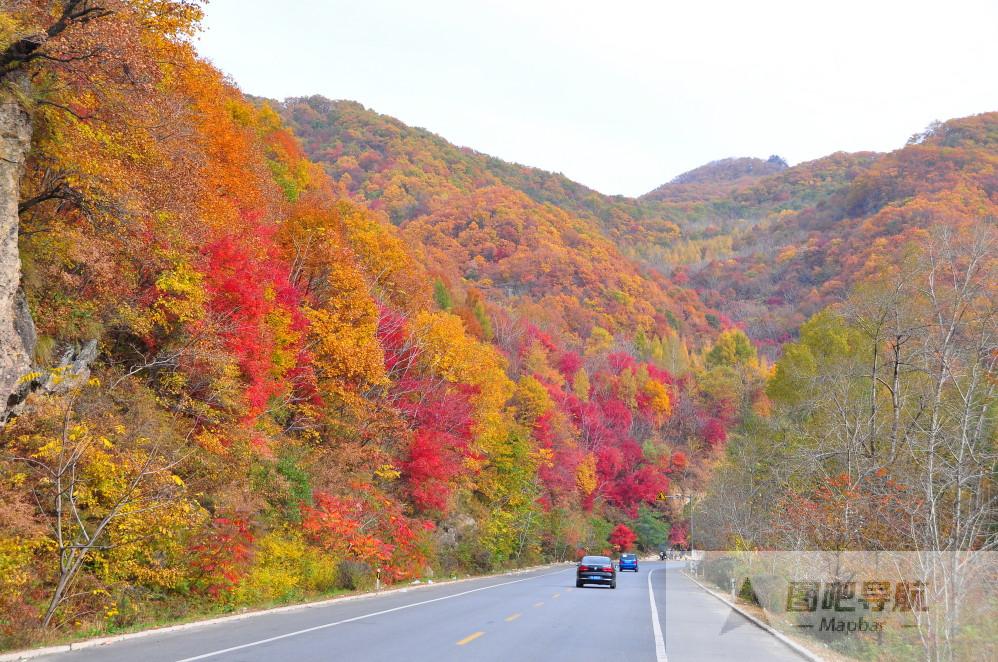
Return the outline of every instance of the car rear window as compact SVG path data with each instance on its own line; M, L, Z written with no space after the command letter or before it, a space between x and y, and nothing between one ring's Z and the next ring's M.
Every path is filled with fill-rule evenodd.
M582 559L581 563L586 564L594 564L592 565L601 564L609 564L611 560L607 557L597 556L586 556Z
M635 558L635 554L624 554L620 556L622 557L621 558L625 560L631 560Z

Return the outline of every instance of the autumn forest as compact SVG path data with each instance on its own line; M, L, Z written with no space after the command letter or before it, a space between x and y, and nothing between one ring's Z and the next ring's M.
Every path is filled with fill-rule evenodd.
M381 585L494 571L577 558L584 553L660 549L993 549L998 543L996 468L998 112L936 123L891 153L840 153L790 167L782 158L734 158L706 164L638 198L604 195L556 174L498 160L350 102L314 97L275 100L247 96L193 49L202 9L189 0L11 0L0 4L0 383L4 399L0 453L0 650L207 614L296 601Z

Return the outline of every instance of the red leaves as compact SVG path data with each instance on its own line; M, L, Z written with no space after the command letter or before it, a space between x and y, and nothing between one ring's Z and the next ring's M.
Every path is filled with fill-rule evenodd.
M672 374L665 370L657 367L651 363L643 364L647 371L650 378L665 385L672 385L676 384L676 381Z
M618 374L623 371L632 369L636 367L637 361L631 355L624 352L616 352L609 355L608 358L609 363L614 372Z
M693 386L691 381L678 382L668 372L647 363L640 363L628 353L618 352L608 356L605 368L591 375L592 385L589 401L584 401L558 384L549 382L545 383L556 408L535 421L533 433L539 447L551 453L552 465L539 467L538 474L548 492L541 501L546 508L572 501L588 511L600 500L635 517L640 504L654 502L660 492L667 491L670 483L667 472L686 469L688 461L684 454L677 453L673 464L668 457L652 461L646 457L640 439L645 440L649 430L659 429L669 418L668 401L664 407L659 403L674 391L680 392ZM571 377L584 363L577 353L555 350L552 355L562 376ZM576 476L580 463L587 455L595 458L595 490L582 490ZM715 442L727 433L712 428Z
M601 421L601 425L606 428L620 438L624 438L628 436L633 419L631 411L623 401L616 399L609 399L602 402Z
M358 560L366 563L372 568L380 567L382 580L393 581L417 575L423 571L427 560L419 542L421 533L431 531L436 527L432 522L407 518L402 512L400 504L368 486L363 489L357 486L359 497L334 496L320 491L314 494L314 507L302 507L303 520L302 528L311 543L319 546L340 559Z
M300 295L288 282L288 265L279 258L273 239L273 229L260 220L259 214L244 214L243 226L228 231L204 248L206 286L210 296L209 306L220 334L225 340L226 348L235 355L247 386L246 395L249 410L247 418L252 418L264 409L269 399L285 388L274 365L274 355L290 338L277 338L280 331L268 324L270 316L280 309L290 321L290 328L282 330L286 334L302 331L307 323L299 308Z
M379 317L378 338L384 352L386 370L395 380L389 391L389 398L414 432L402 465L411 500L418 510L446 513L452 482L461 472L463 460L468 456L474 420L472 400L478 393L477 387L464 384L453 384L429 373L420 363L420 345L410 337L407 321L400 314L382 305Z
M669 544L673 546L677 546L681 548L688 548L689 544L689 522L685 520L673 523L669 533Z
M406 318L400 313L383 304L379 304L379 315L377 337L379 342L382 347L385 359L385 369L388 374L395 374L397 370L403 374L396 376L404 376L405 371L414 364L417 352L416 346L409 342L408 324Z
M409 483L410 494L417 509L446 512L451 482L459 474L470 444L473 421L471 399L476 389L466 385L453 386L427 379L417 380L406 380L398 385L409 393L398 402L398 406L416 428L408 452L408 457L401 468Z
M582 365L582 359L576 352L563 352L558 360L557 368L566 379L572 379Z
M637 539L637 535L628 527L624 524L618 524L609 535L608 540L614 548L621 552L625 552L631 550Z
M311 541L338 556L345 558L353 558L373 563L389 560L393 546L383 542L373 535L366 533L367 528L364 524L365 510L361 501L334 496L324 493L316 493L314 497L315 507L303 506L302 511L303 519L302 528Z
M540 330L532 324L527 326L529 335L539 341L544 348L548 351L556 351L558 347L551 334Z
M232 591L248 568L253 554L252 546L254 539L247 521L241 518L220 518L214 519L211 529L206 532L201 541L191 549L195 556L194 565L198 572L198 586L215 599L222 593Z
M701 434L705 442L713 449L723 445L727 438L727 430L725 424L717 417L708 419L701 429Z
M668 491L670 482L660 468L646 464L621 474L611 485L607 491L607 498L623 509L632 517L636 517L638 506L643 503L650 503L655 501L659 493Z
M409 481L409 491L415 505L422 510L433 510L445 512L450 491L449 480L460 470L460 461L455 449L461 442L455 436L432 429L420 429L414 435L409 451L409 458L403 465L404 473Z
M905 546L903 532L910 529L913 509L917 507L917 498L908 491L905 485L892 479L888 470L880 469L869 476L853 479L848 473L839 473L805 491L791 490L777 506L782 515L776 526L779 531L790 534L817 549L864 549L870 540L877 540L886 545Z

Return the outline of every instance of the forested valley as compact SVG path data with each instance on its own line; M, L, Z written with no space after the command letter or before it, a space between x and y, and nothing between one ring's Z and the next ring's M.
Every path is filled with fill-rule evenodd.
M998 542L996 491L998 112L934 124L892 153L840 153L791 167L779 157L714 161L638 198L603 195L557 174L504 162L349 102L315 97L273 100L249 96L195 52L201 7L186 0L14 0L0 11L0 384L4 398L0 479L0 650L356 590L575 559L585 552L657 551L661 545L715 549L993 549Z

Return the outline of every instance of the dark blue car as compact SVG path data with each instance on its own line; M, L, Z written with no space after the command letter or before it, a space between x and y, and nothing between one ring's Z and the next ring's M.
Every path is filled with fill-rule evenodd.
M638 572L638 560L636 555L631 553L625 553L620 555L619 566L619 571L629 570L633 570L634 572Z

